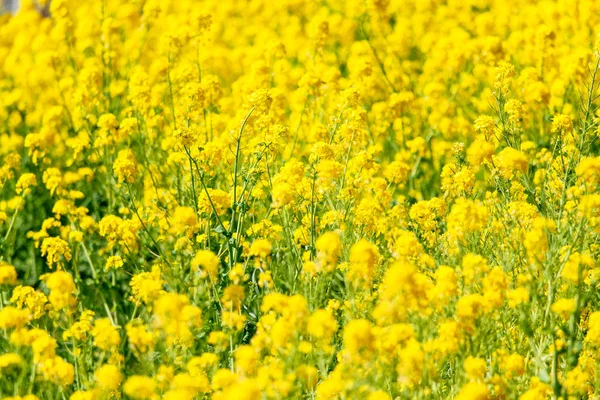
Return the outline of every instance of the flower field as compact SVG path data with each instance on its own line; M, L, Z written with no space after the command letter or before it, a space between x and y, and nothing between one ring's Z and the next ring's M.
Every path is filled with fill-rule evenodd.
M591 0L130 0L23 0L17 14L0 14L0 398L13 400L364 399L371 400L424 399L491 400L600 399L600 2Z

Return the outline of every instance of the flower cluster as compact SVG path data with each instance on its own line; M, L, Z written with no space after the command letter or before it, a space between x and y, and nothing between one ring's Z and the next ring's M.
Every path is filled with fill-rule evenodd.
M600 399L600 2L589 0L463 0L336 0L328 1L134 0L128 1L22 0L18 12L0 17L0 398L16 400L369 399L434 399L485 400Z

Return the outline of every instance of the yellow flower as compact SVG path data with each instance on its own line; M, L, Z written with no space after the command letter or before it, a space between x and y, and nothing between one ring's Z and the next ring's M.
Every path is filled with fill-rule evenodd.
M399 357L400 361L397 366L398 378L399 382L402 387L412 387L420 383L422 379L425 359L425 354L420 343L416 339L412 338L407 341L407 342L404 348L399 351Z
M593 189L595 186L600 184L600 157L582 157L577 166L575 170L576 174L580 178L588 185L590 185L589 189Z
M144 354L154 347L155 341L155 334L149 331L146 326L142 324L134 323L131 322L126 325L126 332L130 348L131 347L134 351Z
M37 181L36 176L32 173L25 173L20 176L16 184L16 193L25 196L29 194L30 190L29 188L37 185Z
M70 309L76 305L77 301L74 295L76 288L75 284L71 275L64 271L58 271L53 273L44 275L40 278L46 285L49 288L50 292L48 299L56 311L57 310Z
M134 399L141 400L150 399L154 396L155 392L156 384L151 378L145 376L135 375L128 378L123 385L123 392L128 396Z
M4 262L0 262L0 285L15 285L17 282L17 273L15 267Z
M125 264L120 256L112 256L107 259L107 261L105 267L106 270L115 269L119 269Z
M95 372L95 378L98 383L99 387L107 391L112 391L117 390L123 379L123 376L119 369L116 365L105 364L98 368Z
M19 309L11 306L7 306L0 310L0 329L4 329L17 328L23 327L28 321L29 323L30 315L27 310Z
M246 375L250 375L254 374L257 366L258 360L258 355L256 350L252 346L244 345L237 348L234 354L236 368L242 373Z
M503 370L507 372L509 376L522 376L525 372L525 359L522 355L514 353L506 356L502 357L502 362L501 366Z
M487 368L486 363L484 359L468 356L464 362L464 368L467 375L470 379L475 380L483 380Z
M576 306L575 299L568 299L560 299L554 302L551 307L552 312L556 313L564 319L568 318L568 316L574 312Z
M507 295L508 301L508 305L512 308L514 308L521 304L525 303L529 301L529 292L527 288L523 287L518 287L518 288L508 291Z
M493 117L486 115L482 115L477 118L474 122L475 129L482 134L488 139L493 136L496 128L495 122Z
M597 311L590 314L588 318L588 329L585 337L585 341L590 343L596 346L600 346L600 311Z
M544 398L548 398L552 392L552 387L548 384L541 382L538 377L532 377L530 383L530 389L519 397L519 400L536 400Z
M193 375L201 375L205 373L205 370L216 366L218 362L218 356L214 353L204 353L200 356L191 358L187 365L188 372Z
M94 338L94 345L103 350L108 351L115 351L121 342L121 338L117 329L112 323L109 318L103 318L95 320L91 333Z
M488 389L484 383L471 382L463 386L460 391L456 397L457 400L487 400L491 398L490 393Z
M130 286L133 292L133 298L137 301L141 301L147 304L152 302L164 292L162 288L164 282L161 277L160 268L156 265L152 267L152 272L142 272L134 275L130 282Z
M183 207L177 206L174 211L172 221L172 231L176 233L185 233L188 237L192 237L198 228L197 227L198 222L196 213L193 208L189 207Z
M15 353L8 353L0 355L0 372L3 369L21 364L22 362L22 357Z
M498 155L493 157L494 163L498 169L500 175L507 179L511 179L514 175L515 172L526 172L528 165L528 160L525 154L520 151L510 147L505 147Z
M335 232L326 232L316 240L315 245L317 252L317 256L319 260L319 264L323 270L329 272L334 269L342 250L342 243L339 234Z
M407 181L411 171L411 167L404 162L399 160L397 160L392 162L385 168L384 175L389 181L395 184L403 184Z
M494 153L495 148L494 144L491 143L486 140L478 139L471 144L467 150L467 160L472 167L479 168L479 166L485 162L490 162Z
M81 341L85 340L86 337L92 326L91 322L93 317L96 314L92 311L84 310L81 315L79 321L75 322L70 328L63 332L63 340L67 340L73 338Z
M161 330L165 337L167 345L181 345L187 347L193 343L193 338L192 329L197 328L201 325L202 321L201 316L201 309L196 306L190 304L189 298L185 295L173 293L162 293L154 303L154 321L155 327Z
M66 387L72 384L74 380L74 366L60 357L56 356L50 358L45 359L39 366L40 371L45 380L48 380L53 382L60 386Z
M270 242L266 239L256 239L252 244L249 250L249 255L259 257L262 259L266 259L270 255L272 250L272 246Z
M321 309L314 312L310 317L308 321L307 329L312 338L318 342L329 343L337 330L337 324L331 310Z
M569 394L574 396L583 394L588 392L590 388L590 383L591 378L589 373L578 365L578 366L571 370L566 373L566 378L564 382L564 386Z
M479 202L462 198L459 198L452 207L447 219L448 233L460 240L464 240L465 236L469 234L481 231L483 228L488 226L489 215L489 211L484 205Z
M377 246L364 239L361 239L350 248L349 260L350 262L348 274L350 279L356 283L362 281L370 283L374 276L375 272L375 267L379 261L380 254Z
M61 256L67 261L70 261L72 256L71 251L67 242L59 237L49 237L42 240L41 252L42 256L45 256L48 264L49 268L53 268L55 265L58 269L62 269Z
M202 277L208 277L213 282L217 280L219 269L221 262L217 255L215 255L212 251L208 250L199 250L194 257L192 261L192 266L199 269Z
M480 315L483 309L484 299L482 295L478 294L471 294L463 296L459 299L456 305L456 313L457 317L468 320L474 319Z
M118 155L113 164L113 170L119 182L134 183L135 181L138 170L137 167L137 161L133 152L129 149L125 149L119 151Z
M362 319L357 319L349 322L345 327L343 333L343 339L344 347L348 350L350 354L354 355L354 354L358 355L360 352L372 349L374 344L372 332L372 327L369 321Z
M445 165L442 169L441 176L442 184L441 189L446 195L452 197L465 196L469 196L472 192L475 182L475 176L468 166L458 168L455 164L451 163Z
M369 394L369 397L368 395L367 400L391 400L391 398L389 394L382 390L378 390Z
M299 378L306 386L310 388L314 387L317 382L318 378L318 369L314 366L303 364L298 367L297 371Z
M562 114L558 114L552 117L552 132L568 133L573 129L573 125L570 117L566 115Z

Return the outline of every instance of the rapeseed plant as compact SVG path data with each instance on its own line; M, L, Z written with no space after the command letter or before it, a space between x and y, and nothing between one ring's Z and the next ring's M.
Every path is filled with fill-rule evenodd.
M17 14L0 16L0 398L16 400L189 399L445 399L478 400L600 399L600 73L600 3L589 0L473 0L193 1L135 0L127 1L23 0Z

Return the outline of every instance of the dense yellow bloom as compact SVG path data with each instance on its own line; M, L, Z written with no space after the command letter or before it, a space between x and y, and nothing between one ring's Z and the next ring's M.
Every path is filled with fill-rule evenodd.
M357 355L365 351L372 349L373 343L372 327L368 320L358 320L358 319L349 322L344 329L343 336L343 341L345 349L352 355Z
M446 195L452 197L467 196L471 194L475 181L475 176L469 167L465 166L460 168L451 163L452 164L446 164L443 168L440 175L442 180L441 189Z
M530 385L530 389L519 397L519 400L533 400L543 398L547 398L551 394L552 390L551 386L547 384L541 382L539 378L535 377L531 379Z
M314 312L310 317L307 324L307 328L308 332L312 337L316 341L328 344L333 336L337 329L337 324L331 311L325 309L321 309Z
M112 351L118 347L121 341L121 338L118 331L109 318L102 318L94 320L94 325L92 329L91 328L91 333L94 339L94 345L103 350L108 351Z
M16 193L26 195L30 193L30 187L37 185L37 180L35 175L31 173L25 173L19 177L19 179L16 184Z
M571 119L568 115L558 114L552 117L552 131L555 132L568 133L573 129L573 125Z
M17 273L15 267L4 262L0 262L0 285L15 285L17 281Z
M108 240L110 246L118 245L123 246L126 252L134 252L138 247L137 233L140 228L140 225L138 221L133 219L125 220L119 217L112 215L108 215L103 217L98 226L100 234Z
M123 377L117 366L109 364L105 364L96 370L95 375L96 380L101 388L105 390L116 390L119 386L123 379Z
M529 301L529 292L526 288L522 287L518 287L517 289L511 290L507 293L508 303L510 307L515 307L525 302Z
M575 170L577 176L581 178L586 184L591 186L590 189L599 184L600 184L600 157L583 157L579 162Z
M37 365L44 379L51 381L61 386L67 386L72 384L74 380L74 366L57 356L45 359Z
M457 301L456 308L456 315L461 318L468 320L473 319L480 315L483 309L484 299L482 295L478 294L470 294L462 297Z
M505 147L498 155L493 157L493 161L501 176L508 179L512 178L516 172L525 172L528 165L528 161L524 153L511 147Z
M600 144L599 74L600 70L600 6L592 0L391 1L387 0L275 1L123 1L21 0L17 10L0 15L0 346L0 394L26 398L87 400L122 399L370 399L561 399L598 397L600 346Z
M163 332L169 345L177 344L185 346L191 345L193 341L192 328L198 328L201 324L201 309L195 306L190 304L189 299L184 295L172 293L164 293L154 302L154 320L155 326Z
M133 298L137 301L141 301L145 303L149 303L156 299L163 291L162 287L164 283L161 277L160 267L154 266L151 272L142 272L133 276L130 283L133 293Z
M457 276L456 271L452 268L448 266L440 266L436 272L436 281L435 286L430 289L427 297L435 304L444 305L448 303L452 297L453 297L458 293Z
M0 371L2 371L2 369L21 364L22 363L22 359L18 354L14 353L8 353L0 355Z
M59 269L62 267L61 256L67 261L70 261L72 257L70 248L66 241L59 237L48 237L43 240L41 247L42 256L45 256L47 261L48 266L51 268L55 267Z
M74 323L70 328L63 332L63 339L67 341L70 337L81 341L85 340L88 333L92 327L92 320L95 314L93 311L85 310L81 315L78 321Z
M197 224L198 222L196 213L192 207L176 207L176 208L173 214L172 223L172 230L177 233L184 233L189 236L192 236L197 229Z
M495 148L494 144L482 139L478 139L473 142L470 146L467 151L467 159L470 165L474 167L478 167L484 162L492 160L492 156L494 153Z
M144 376L135 375L128 378L123 385L123 392L127 395L135 399L141 399L139 400L149 399L153 397L156 386L156 383L151 378Z
M391 182L397 184L401 184L405 183L409 176L410 172L410 166L405 163L405 162L397 160L390 163L386 168L384 172L385 177Z
M251 244L249 251L249 255L259 257L265 259L270 255L272 250L272 246L270 242L266 239L257 239Z
M148 330L146 326L138 324L130 323L126 324L126 332L129 345L134 351L141 353L145 353L154 347L155 341L155 334Z
M443 200L436 198L431 198L433 199L418 202L411 207L409 213L410 218L417 224L419 228L425 231L436 231L438 226L439 220L446 211L446 205Z
M586 280L590 270L596 265L592 257L588 254L579 254L577 251L569 256L565 263L561 274L561 278L562 278L576 284L582 281Z
M560 299L554 302L551 307L552 312L553 312L565 319L571 314L575 311L576 304L575 303L575 299L570 299L566 298L564 299Z
M467 234L481 231L487 225L489 217L489 212L487 208L479 202L475 202L471 200L460 198L456 202L452 207L447 219L448 231L449 233L458 238L464 238Z
M201 276L205 277L209 277L210 281L215 281L217 278L221 261L212 251L208 250L201 250L197 252L192 261L192 266L200 270Z
M588 328L585 340L597 346L600 345L600 312L596 312L590 314L588 321Z
M27 310L19 309L11 306L7 306L0 310L0 328L5 329L15 328L19 328L25 325L29 320L29 314Z
M580 395L588 392L590 388L588 383L590 379L589 373L583 369L579 365L573 369L567 372L565 382L564 380L564 385L570 395Z
M477 277L488 272L490 269L487 263L487 260L481 256L469 253L463 257L462 264L462 270L461 272L466 284L471 284L475 279Z
M62 271L58 271L53 273L48 274L41 277L50 291L48 299L55 310L59 310L72 308L78 302L74 296L76 288L73 278L69 273Z
M525 360L523 356L519 354L510 354L502 358L502 368L511 376L515 375L519 376L525 373Z
M456 398L458 400L486 400L490 398L490 394L488 389L485 384L472 382L468 383L461 389Z
M477 380L482 380L487 369L485 360L470 356L465 359L464 364L465 371L467 375L470 379Z
M375 268L379 260L380 255L377 246L364 239L363 238L350 247L349 262L350 261L348 275L351 280L357 283L364 281L369 282L372 280L375 273Z
M119 269L125 264L120 256L112 256L108 258L108 259L105 266L106 270L115 269Z
M136 177L137 171L137 161L134 154L131 150L126 149L119 151L118 155L113 165L113 169L116 176L119 182L132 183L134 182Z
M254 374L257 367L258 355L255 349L251 346L239 346L235 353L235 360L237 368L244 374L249 375Z
M315 246L317 250L317 256L321 264L321 268L327 271L331 271L335 267L342 250L342 242L338 232L326 232L317 239L315 243Z
M494 133L495 127L495 123L494 118L488 115L482 115L477 118L474 122L474 126L477 131L480 132L487 138L491 137Z

